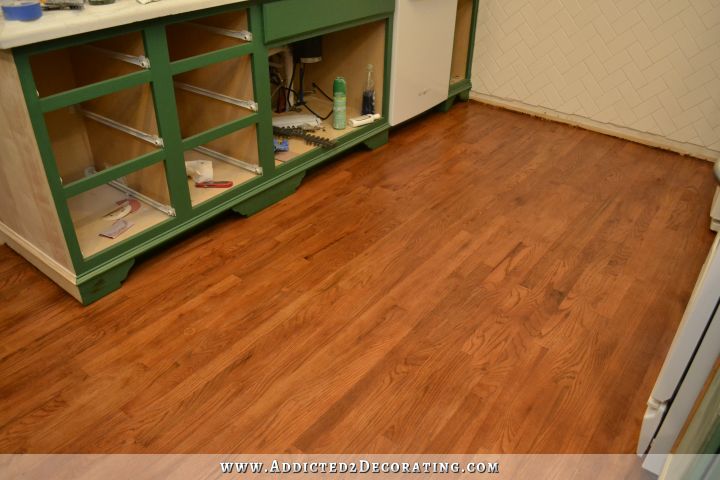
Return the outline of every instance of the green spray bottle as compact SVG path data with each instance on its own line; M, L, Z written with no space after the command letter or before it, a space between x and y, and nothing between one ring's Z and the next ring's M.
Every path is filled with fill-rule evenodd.
M347 94L347 85L344 77L337 77L334 82L333 87L333 128L337 130L342 130L346 128Z

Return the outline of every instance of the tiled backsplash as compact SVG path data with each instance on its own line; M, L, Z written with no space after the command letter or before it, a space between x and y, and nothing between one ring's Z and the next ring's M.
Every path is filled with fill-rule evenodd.
M720 157L720 0L481 0L480 5L474 67L474 93L500 104L508 102L528 111L542 111L575 117L575 123L582 123L584 118L609 130L617 129L646 134L688 146L685 150L701 152L707 157Z

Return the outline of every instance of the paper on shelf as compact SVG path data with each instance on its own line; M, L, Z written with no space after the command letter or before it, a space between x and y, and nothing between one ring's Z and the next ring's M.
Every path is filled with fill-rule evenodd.
M115 239L121 235L129 229L134 225L133 223L123 219L117 221L107 229L99 233L99 235L110 239Z

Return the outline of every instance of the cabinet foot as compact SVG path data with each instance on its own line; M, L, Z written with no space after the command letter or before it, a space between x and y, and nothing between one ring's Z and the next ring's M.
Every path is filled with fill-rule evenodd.
M443 102L437 107L439 111L444 112L448 112L453 105L457 101L465 102L469 101L470 97L470 88L453 94L448 97L448 99Z
M455 102L455 95L453 95L440 104L438 105L437 109L441 112L445 113L448 112Z
M120 288L123 282L127 277L130 270L134 264L134 259L131 259L85 282L78 285L78 288L82 303L88 305L98 300L108 294Z
M247 217L251 216L272 205L293 194L297 189L304 178L305 172L302 172L281 182L233 207L233 211L239 214Z
M371 149L369 150L374 150L388 143L389 139L389 130L384 130L383 132L379 133L368 139L363 142L366 148Z

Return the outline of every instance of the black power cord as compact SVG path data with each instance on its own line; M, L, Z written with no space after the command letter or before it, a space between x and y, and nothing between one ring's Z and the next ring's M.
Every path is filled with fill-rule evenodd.
M297 63L294 63L291 77L290 78L288 86L283 86L286 91L286 101L289 109L294 109L300 107L304 107L312 114L324 121L329 119L333 112L332 108L329 113L325 116L320 115L310 108L304 100L293 104L290 100L290 94L293 93L297 99L304 97L295 90L291 88L296 72ZM334 100L326 94L315 82L312 82L312 86L316 88L321 94L331 101ZM304 76L304 67L301 70L301 80ZM301 82L301 89L302 87L302 80Z

